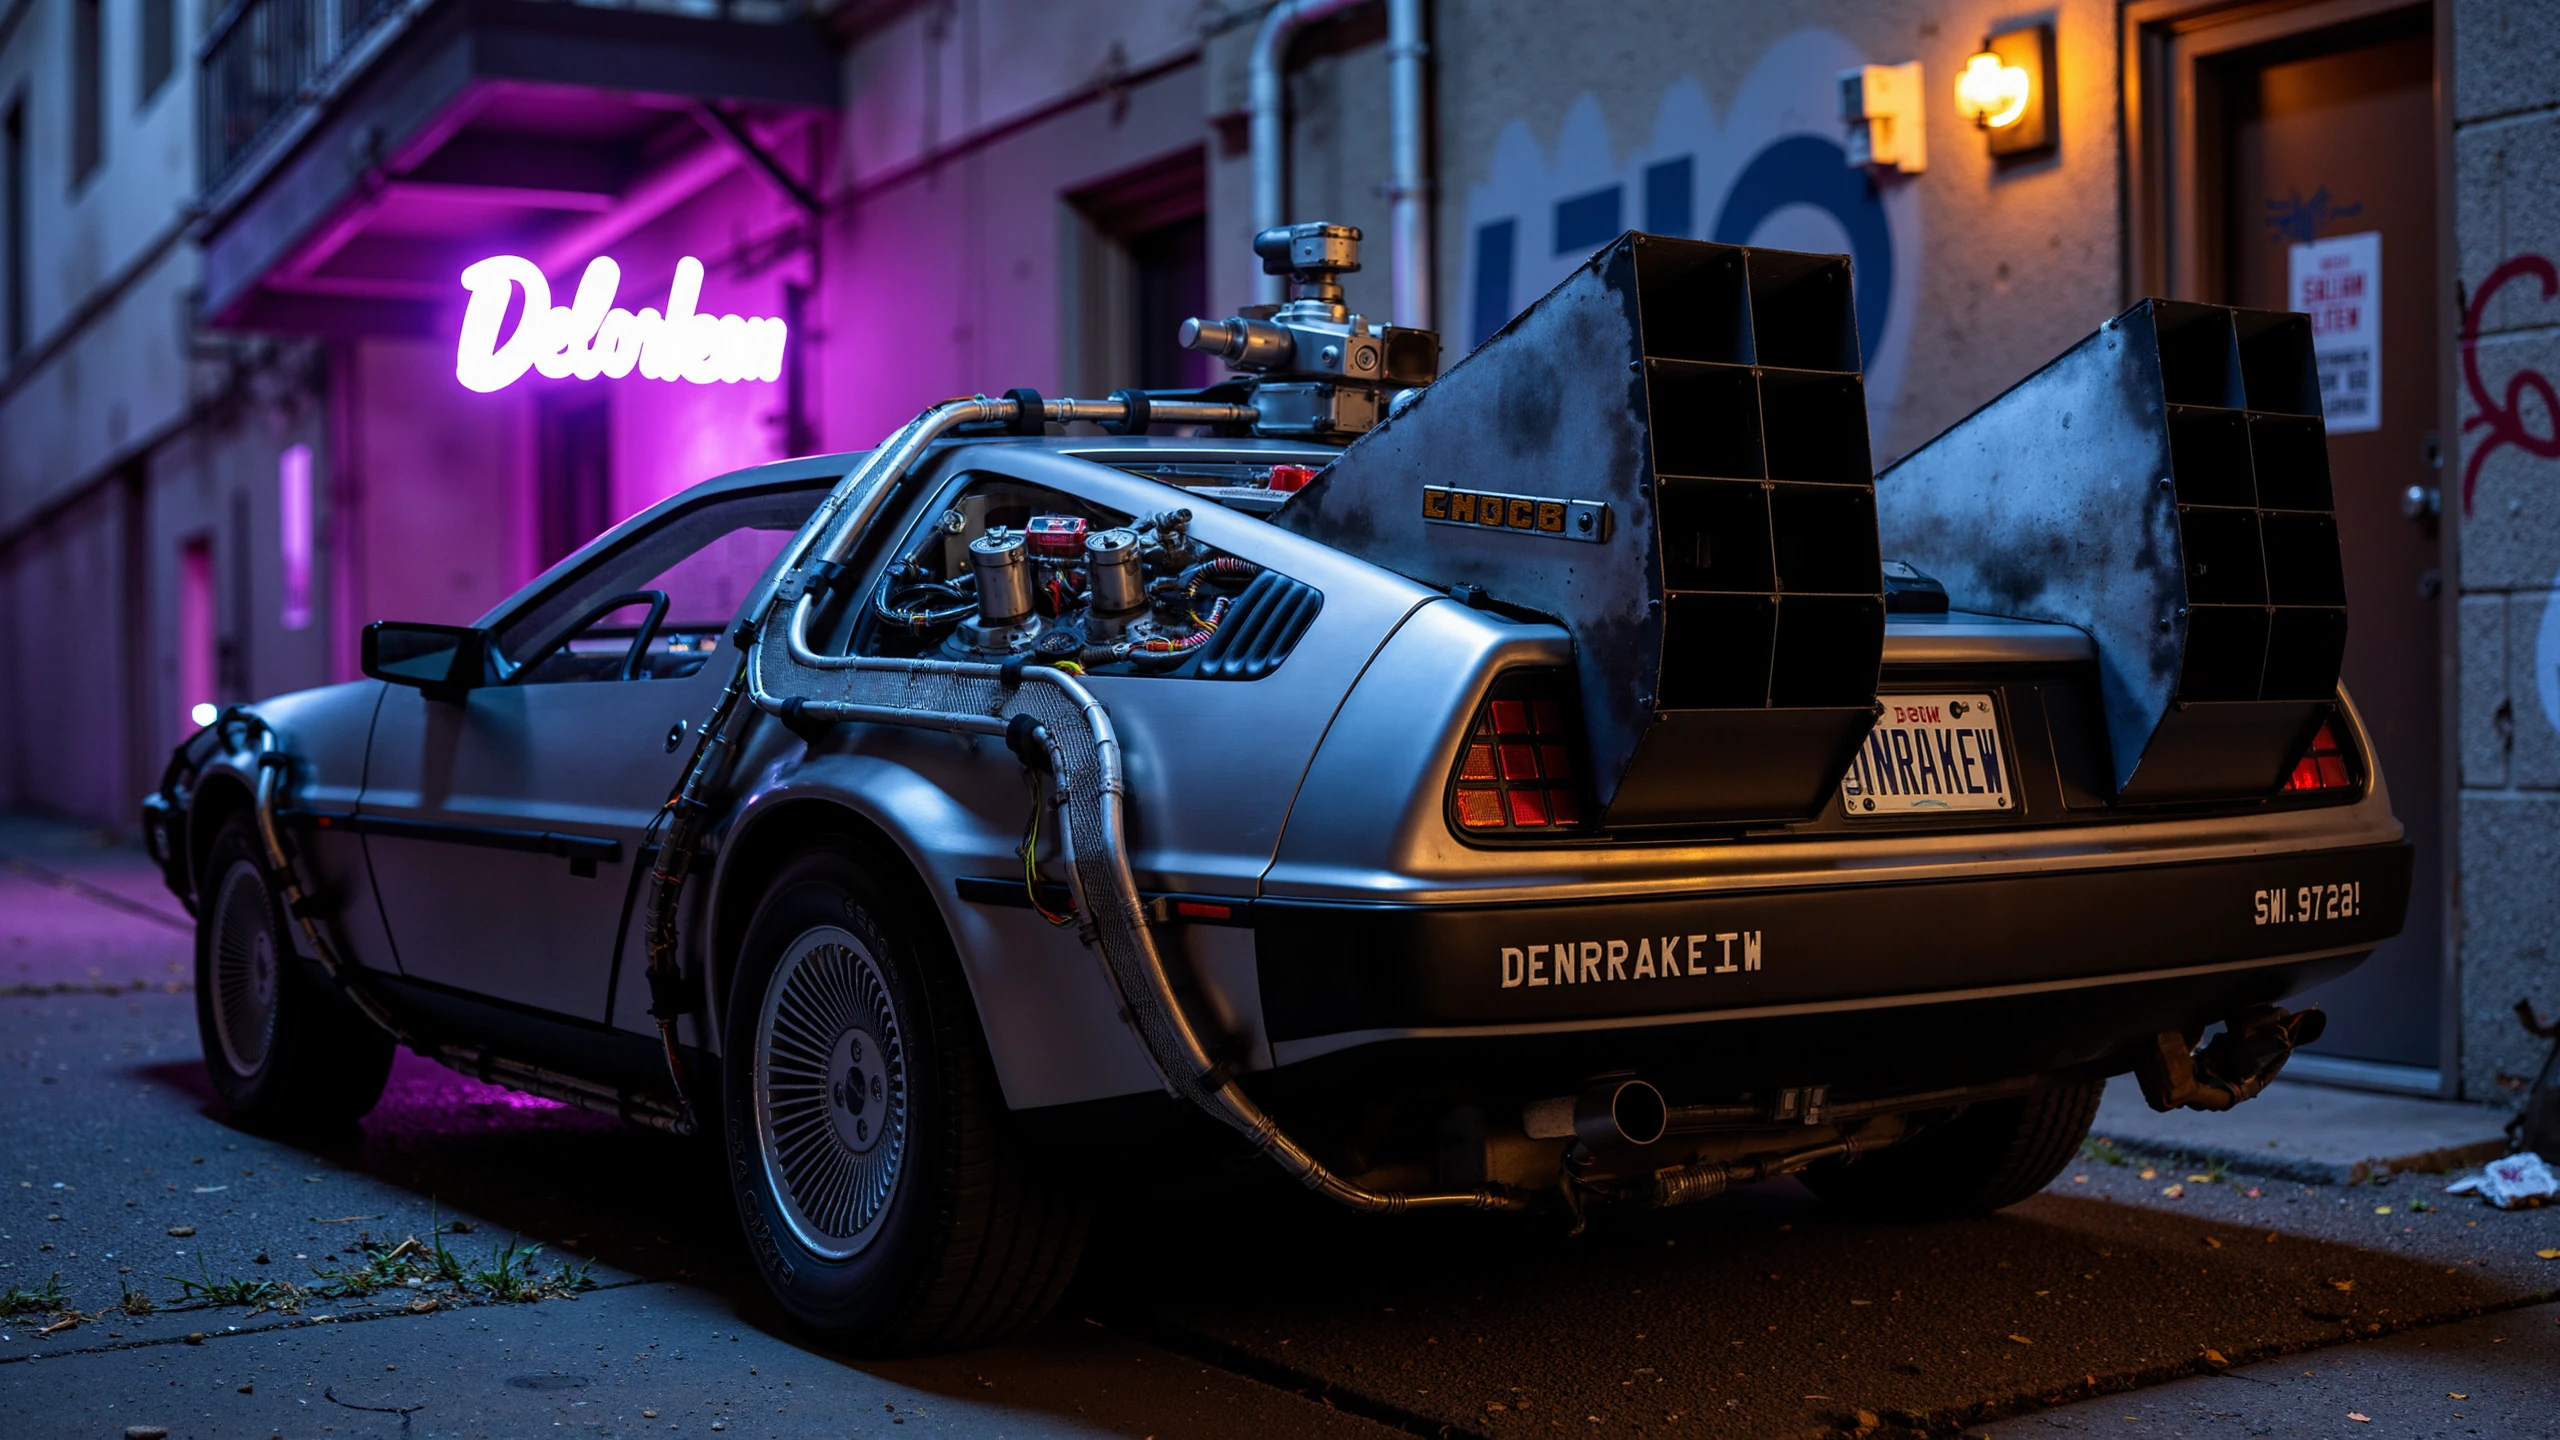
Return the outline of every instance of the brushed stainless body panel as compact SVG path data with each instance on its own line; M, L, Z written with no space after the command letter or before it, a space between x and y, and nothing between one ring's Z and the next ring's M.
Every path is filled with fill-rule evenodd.
M1187 505L1197 539L1313 586L1323 609L1277 671L1252 682L1096 674L1085 681L1125 739L1131 862L1141 890L1207 896L1434 905L1587 900L2096 868L2370 845L2399 838L2381 777L2350 807L2036 828L1732 838L1527 848L1470 847L1452 834L1442 811L1449 769L1487 684L1506 667L1573 665L1573 637L1554 625L1506 620L1330 548L1093 458L1296 459L1305 448L1251 441L973 441L942 447L851 559L863 588L962 476L1004 476L1133 516ZM699 723L728 674L728 649L687 680L492 688L455 707L369 682L279 698L260 706L295 757L293 806L615 839L621 856L583 879L560 857L373 835L311 834L304 844L348 947L365 964L405 970L474 993L644 1035L652 1032L630 881L649 822L677 774L663 739L674 722ZM749 711L737 764L718 796L707 865L687 891L679 929L706 1008L682 1027L687 1043L718 1049L725 976L709 937L737 933L760 896L760 877L729 867L811 802L863 817L906 857L950 934L1010 1104L1022 1109L1152 1091L1160 1084L1097 954L1029 909L962 898L960 881L1017 879L1029 796L1020 762L996 739L846 723L809 740ZM1252 929L1171 922L1161 940L1247 1068L1267 1068L1390 1036L1334 1035L1271 1045ZM1896 665L2076 664L2090 657L2088 636L2069 627L1964 617L1895 617L1886 636L1887 679ZM822 485L852 463L842 455L787 462L712 481L667 504L778 481ZM493 620L575 581L581 557L571 556L490 615ZM606 547L653 521L662 505L598 539ZM208 768L254 784L233 756Z

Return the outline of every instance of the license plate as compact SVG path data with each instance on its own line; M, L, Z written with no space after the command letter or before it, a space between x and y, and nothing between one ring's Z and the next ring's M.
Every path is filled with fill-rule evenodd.
M2014 777L2001 744L1996 710L1991 696L1981 694L1879 695L1883 712L1842 780L1841 791L1846 815L1859 820L1946 811L1999 811L2013 808Z

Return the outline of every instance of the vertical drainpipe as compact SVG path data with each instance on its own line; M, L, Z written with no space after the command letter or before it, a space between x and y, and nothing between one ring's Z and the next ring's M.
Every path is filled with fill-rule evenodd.
M1431 195L1426 156L1426 77L1425 0L1387 0L1393 163L1391 198L1392 323L1422 329L1433 328Z
M1390 191L1393 209L1391 255L1394 323L1427 327L1430 315L1428 183L1424 173L1423 114L1423 0L1388 0L1394 176ZM1282 0L1266 13L1255 38L1250 65L1249 107L1254 231L1286 224L1286 145L1285 60L1289 41L1299 27L1352 8L1368 0ZM1256 275L1255 301L1273 305L1285 299L1285 276Z

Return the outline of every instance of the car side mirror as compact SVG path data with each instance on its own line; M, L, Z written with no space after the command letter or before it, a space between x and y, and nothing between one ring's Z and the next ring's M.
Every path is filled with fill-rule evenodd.
M420 688L429 700L461 701L471 689L490 683L491 634L482 628L410 622L377 621L366 626L361 637L361 667L364 675L390 683Z

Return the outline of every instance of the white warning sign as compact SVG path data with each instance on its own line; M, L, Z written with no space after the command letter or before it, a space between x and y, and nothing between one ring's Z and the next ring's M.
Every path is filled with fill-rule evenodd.
M2320 394L2327 429L2331 434L2378 430L2381 423L2380 310L2381 234L2370 231L2291 245L2289 253L2289 308L2307 314L2312 322Z

